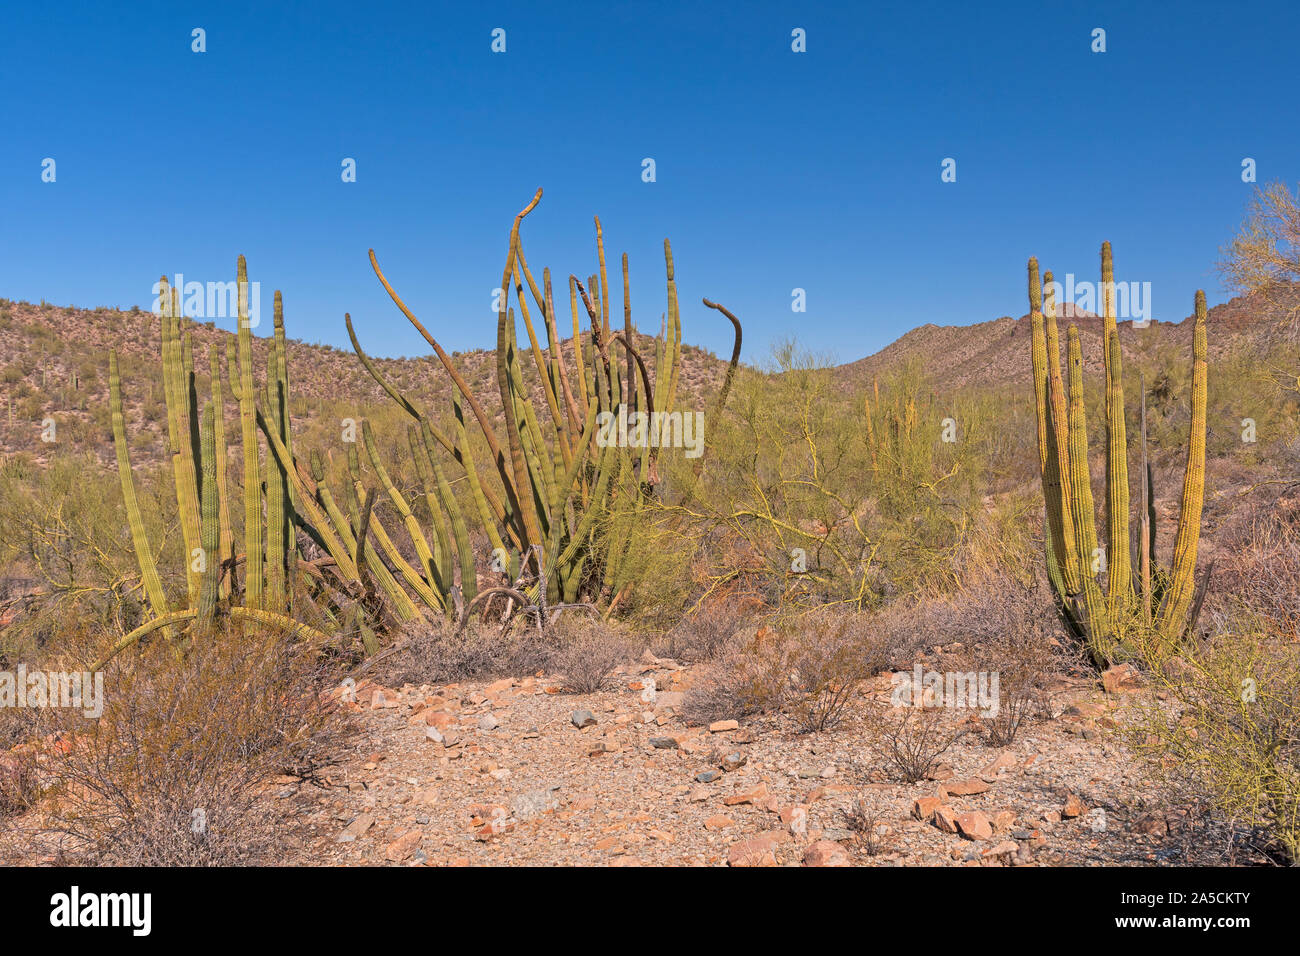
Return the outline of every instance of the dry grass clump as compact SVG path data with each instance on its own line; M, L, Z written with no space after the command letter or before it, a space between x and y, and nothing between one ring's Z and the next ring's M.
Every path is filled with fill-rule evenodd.
M556 658L556 644L549 632L539 633L534 626L518 626L502 631L499 624L472 620L459 635L452 626L444 622L425 622L407 628L395 652L375 668L373 676L392 686L447 683L535 673L552 667Z
M75 713L61 713L67 752L55 753L49 771L56 784L47 796L48 832L73 861L112 865L242 865L276 861L286 835L282 812L271 805L269 788L284 775L310 780L342 752L350 729L345 718L325 703L324 691L333 684L305 656L280 638L247 631L198 636L184 653L160 640L115 665L106 677L102 717L91 723Z
M634 656L634 643L621 631L597 619L575 617L565 624L557 637L557 646L553 666L563 677L563 688L566 693L585 694L596 693L609 686L616 668Z
M724 597L707 603L695 611L686 615L652 647L657 656L672 658L687 663L709 661L722 653L737 633L753 625L758 603L752 599Z
M833 729L844 720L859 683L889 666L896 651L890 636L875 629L871 616L833 608L825 608L735 636L716 657L700 686L688 690L683 707L688 720L701 723L783 710L790 712L802 732L819 732Z

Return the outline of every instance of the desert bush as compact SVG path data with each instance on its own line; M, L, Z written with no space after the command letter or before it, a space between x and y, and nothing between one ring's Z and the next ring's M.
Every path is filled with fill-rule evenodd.
M61 714L68 747L50 768L57 782L49 806L49 830L74 860L110 865L223 865L273 862L285 832L283 814L270 805L266 788L283 774L310 780L344 749L349 727L345 717L325 704L324 691L335 684L282 638L249 632L198 635L187 652L161 640L113 667L105 682L102 717L90 722L75 713Z
M683 710L689 720L702 723L787 709L803 733L831 730L843 720L860 682L888 667L895 653L889 636L872 627L872 617L842 608L825 608L738 633L725 643L706 670L700 683L687 691Z
M1152 672L1152 681L1174 702L1172 707L1151 703L1133 741L1160 772L1189 790L1203 792L1232 822L1261 831L1281 857L1300 865L1300 650L1270 634L1227 631L1181 657L1170 659Z
M527 674L549 669L555 664L557 649L555 641L531 627L517 626L502 633L499 623L471 621L461 634L445 622L422 622L407 626L400 638L396 652L379 666L374 675L390 683L433 684Z
M23 813L35 803L39 796L39 787L34 755L30 753L6 752L0 750L0 819Z
M855 844L868 856L877 856L884 848L886 835L888 831L882 811L873 807L858 797L847 807L839 811L840 818L845 827L853 836Z
M873 709L869 711L866 722L868 747L885 763L887 770L905 782L914 783L926 777L938 766L942 757L969 731L965 728L951 723L944 709L908 705L898 711Z
M733 596L708 601L700 608L683 616L652 648L657 655L691 663L711 660L721 652L738 632L752 625L756 610L754 601Z
M1052 688L1060 671L1069 661L1068 653L1057 639L1061 629L1042 580L1022 581L1000 569L972 581L951 603L951 634L967 644L961 651L965 670L997 674L997 711L983 717L982 725L986 742L1000 748L1013 742L1025 720L1036 713L1051 712Z
M916 362L891 372L870 389L847 389L827 361L788 343L777 348L770 368L740 374L726 415L710 425L707 472L701 481L669 470L663 509L682 518L700 539L698 578L712 587L735 581L773 606L809 609L836 602L867 609L937 581L951 581L951 559L960 549L979 507L984 470L978 461L989 426L983 407L962 397L941 406ZM944 420L959 422L959 441L943 441Z
M619 631L600 620L575 616L560 626L553 666L563 677L563 689L569 693L585 694L596 693L609 685L615 669L633 656L633 644Z
M683 701L683 717L691 724L706 724L717 720L737 718L779 710L788 698L789 684L788 643L769 625L735 634L705 669L699 683L687 689Z
M887 667L892 657L892 648L887 637L872 628L870 616L840 610L824 609L807 616L792 626L797 630L786 636L789 649L785 656L789 669L791 708L803 732L820 732L835 728L843 719L861 681L872 677Z
M1296 643L1296 610L1300 597L1297 557L1300 553L1300 511L1290 499L1278 499L1246 516L1230 535L1208 636L1186 642L1176 655L1156 644L1144 646L1144 661L1153 684L1171 703L1152 702L1133 740L1138 749L1151 759L1154 767L1186 787L1203 793L1232 821L1261 831L1283 858L1300 864L1300 648Z

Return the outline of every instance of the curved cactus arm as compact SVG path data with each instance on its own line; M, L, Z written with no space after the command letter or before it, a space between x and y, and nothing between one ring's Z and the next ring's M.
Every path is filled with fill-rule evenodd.
M451 533L432 473L431 463L425 455L420 430L416 424L408 424L407 436L417 481L433 528L435 546L433 568L435 576L433 581L448 607L452 604L451 593L454 588L454 573L455 557L451 540Z
M370 530L390 564L423 602L429 607L441 611L446 609L441 595L433 589L420 572L405 559L395 545L381 522L372 518L370 526ZM359 480L353 480L354 499L359 502L359 495L365 491Z
M517 546L519 539L513 538L514 522L506 520L504 515L489 514L489 503L484 493L486 489L481 485L475 461L472 455L464 420L464 415L458 392L455 388L452 395L453 411L456 422L458 440L465 456L463 460L472 498L479 512L480 519L492 547L503 553L510 552L497 529L498 521Z
M714 405L710 412L710 418L716 417L725 407L726 401L733 382L738 365L742 346L742 329L741 324L737 317L721 305L704 298L703 304L722 313L734 326L734 339L732 352L722 386L715 400Z
M163 617L170 611L147 536L135 489L126 438L119 368L116 352L111 350L109 359L110 405L113 435L119 476L133 547L141 573L143 589L155 616Z
M99 671L119 653L154 631L195 619L199 613L195 608L172 612L144 623L117 641L104 656L89 666L88 670L92 673ZM325 643L330 639L325 633L286 616L243 607L232 607L229 612L232 619L247 623L259 624Z
M555 385L548 373L548 365L542 353L523 290L522 279L526 277L532 293L543 312L543 321L545 321L545 306L535 282L528 271L522 248L522 243L518 243L515 250L518 267L515 280L515 292L530 343L530 350L542 384L542 390L554 424L558 430L561 416Z
M427 462L432 470L440 501L448 516L455 544L455 552L460 563L461 577L461 602L471 601L477 593L476 569L473 550L463 513L443 470L433 450L433 440L427 424L418 436Z
M543 539L530 498L533 493L523 449L513 396L517 389L512 367L516 348L513 313L504 294L498 316L497 349L497 378L506 430L509 458L523 531L522 542L527 553L533 544L542 544ZM529 204L516 216L510 233L508 253L500 287L504 292L510 288L519 240L519 230L522 220L540 201L543 192L539 189ZM474 404L472 395L462 387L462 393Z
M403 521L421 564L426 581L436 587L439 577L436 571L434 556L429 544L406 499L392 481L375 444L373 434L368 420L363 420L362 427L364 445L368 458L380 481Z
M1191 414L1185 471L1169 586L1162 603L1159 620L1162 632L1172 637L1180 636L1187 627L1187 614L1195 592L1194 578L1204 497L1208 364L1207 359L1206 302L1204 292L1198 289L1195 298L1195 316L1193 342Z
M345 313L345 324L355 352L368 372L384 390L404 411L418 422L428 422L427 415L389 382L372 360L361 347L349 314ZM437 442L453 456L466 469L473 467L465 435L460 435L457 441L453 441L430 423L431 433ZM497 521L506 523L506 511L492 487L482 487L482 492Z
M334 560L340 575L348 582L359 583L359 574L349 552L331 528L328 518L321 510L299 472L296 460L291 457L272 424L265 409L257 410L257 417L272 454L278 461L283 472L296 487L299 502L304 513L299 516L300 523L310 526L312 536L321 544Z
M393 301L434 350L452 380L471 407L488 444L492 459L501 477L507 500L514 511L518 512L517 490L514 485L510 462L503 452L490 419L472 391L445 351L401 300L380 269L373 248L369 252L372 268ZM509 268L513 261L513 250L507 266L507 274L501 287L504 291L509 288ZM516 220L516 231L518 220L540 200L540 189L533 202ZM503 296L503 310L505 305Z

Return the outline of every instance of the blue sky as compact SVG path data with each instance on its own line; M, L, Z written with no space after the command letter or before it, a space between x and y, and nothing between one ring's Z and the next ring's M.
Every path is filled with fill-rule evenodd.
M244 252L252 279L283 290L290 335L347 347L342 315L349 310L374 354L415 355L428 351L373 278L365 252L373 245L392 283L449 350L493 345L492 289L499 283L511 218L541 185L546 195L523 229L530 265L584 278L595 269L594 213L601 216L612 267L621 251L630 254L634 316L643 330L656 331L665 301L662 237L673 239L686 340L727 353L730 326L698 302L704 295L728 305L746 324L746 359L761 360L772 342L794 333L805 347L851 362L923 323L964 324L1025 311L1024 262L1032 253L1057 272L1095 280L1099 242L1114 242L1118 279L1151 282L1155 318L1184 317L1197 287L1222 301L1213 262L1239 221L1252 187L1240 181L1243 157L1256 160L1259 180L1300 181L1300 131L1292 104L1300 10L1294 3L858 4L843 3L286 4L6 4L0 18L0 297L86 306L148 306L159 274L225 281ZM207 53L191 53L192 28L206 29ZM957 182L941 183L941 160L957 160ZM343 158L357 160L357 182L341 182ZM807 312L791 312L792 289L806 289ZM791 52L793 28L806 30L807 53ZM1094 27L1106 29L1106 53L1090 51ZM57 181L41 182L43 158L55 158ZM506 29L506 53L490 51L496 27ZM643 158L655 159L656 182L642 182Z

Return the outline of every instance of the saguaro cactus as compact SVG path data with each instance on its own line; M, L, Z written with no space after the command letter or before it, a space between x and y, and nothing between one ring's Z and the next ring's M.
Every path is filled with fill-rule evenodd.
M1059 345L1050 273L1044 275L1049 287L1045 306L1037 260L1028 260L1034 394L1037 413L1040 474L1046 510L1046 554L1048 570L1063 617L1072 631L1086 640L1095 662L1105 665L1129 650L1127 636L1140 627L1154 628L1157 639L1167 642L1179 639L1192 622L1187 620L1195 589L1194 576L1204 489L1207 360L1204 292L1197 292L1194 324L1192 415L1173 567L1168 575L1153 575L1154 537L1150 507L1150 473L1146 466L1145 395L1142 403L1143 512L1137 544L1141 580L1134 582L1130 548L1128 456L1120 344L1114 306L1114 283L1111 250L1108 242L1102 248L1102 331L1107 445L1105 476L1108 530L1106 551L1098 547L1088 456L1081 345L1076 325L1068 327L1068 401L1059 363ZM1108 576L1105 596L1098 581L1103 572Z

